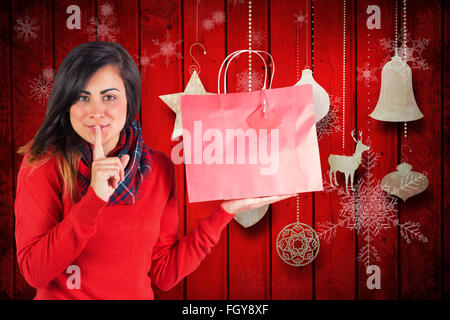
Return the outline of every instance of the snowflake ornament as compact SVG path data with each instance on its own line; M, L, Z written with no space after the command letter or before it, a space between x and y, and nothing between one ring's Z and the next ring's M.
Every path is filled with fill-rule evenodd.
M157 39L152 39L153 44L159 48L159 51L151 56L150 59L155 59L161 57L165 57L166 61L166 66L170 65L169 64L169 58L173 56L177 57L178 58L183 58L181 54L182 53L177 52L177 46L180 45L183 40L178 40L180 41L174 42L170 41L170 34L168 30L166 32L166 38L164 42L161 42Z
M214 20L208 18L204 20L203 19L202 25L204 29L208 31L212 30L215 26Z
M40 103L46 103L49 97L52 88L53 80L53 68L45 68L41 75L30 80L30 97L39 102Z
M323 139L324 136L332 134L336 132L340 132L341 129L339 113L340 108L339 105L341 102L341 98L336 96L330 95L330 108L329 112L325 116L325 117L318 121L316 124L317 138L318 136L319 141Z
M377 67L371 67L369 62L366 61L363 67L357 67L357 81L363 81L366 87L370 87L370 84L374 82L378 82L378 78L376 77L375 72L381 68Z
M385 38L380 40L380 44L383 49L386 50L388 55L381 65L384 65L389 61L391 57L395 55L397 49L397 51L399 56L406 60L409 65L411 69L428 70L429 66L425 59L422 57L422 53L425 49L429 43L429 39L411 40L410 34L407 32L405 39L399 33L397 40L385 39Z
M265 33L261 31L253 31L251 34L251 41L255 48L258 47L262 48L264 45L266 37L265 38Z
M351 193L347 193L343 187L331 186L328 181L324 181L324 191L329 192L334 191L338 192L341 209L340 208L339 217L336 223L328 221L324 223L318 223L317 230L319 238L329 242L335 237L338 228L344 228L357 231L357 235L361 233L364 243L360 250L356 260L360 261L367 267L371 265L376 261L380 261L380 257L377 249L372 242L383 231L394 228L399 228L401 236L405 239L408 244L414 239L423 242L428 242L427 238L419 231L420 223L408 221L401 224L397 216L397 197L386 193L378 180L374 179L370 171L376 166L379 156L369 149L362 161L362 168L366 170L365 175L356 183L355 190Z
M249 87L250 83L253 89L259 89L263 87L264 83L264 74L262 73L256 72L252 72L250 77L248 69L245 71L241 72L236 75L237 85L237 90L241 92L248 91L249 91Z
M114 11L114 9L113 5L109 4L110 3L105 3L100 6L100 15L105 17L113 15Z
M207 18L202 21L202 25L205 30L209 31L213 29L217 26L223 24L225 21L225 16L224 12L220 10L217 10L213 12L210 18Z
M295 25L300 26L306 22L306 16L304 14L300 13L298 14L294 14L295 19L294 22Z
M37 24L37 20L27 15L25 16L16 20L16 25L14 26L14 30L18 39L22 40L25 42L27 42L33 39L37 38L38 32L40 28Z
M114 14L114 6L108 3L104 3L100 8L100 12L97 20L94 16L89 18L89 24L86 30L88 36L91 41L95 40L97 35L97 39L103 41L108 41L113 42L117 41L117 37L120 32L120 27L117 20L116 16Z

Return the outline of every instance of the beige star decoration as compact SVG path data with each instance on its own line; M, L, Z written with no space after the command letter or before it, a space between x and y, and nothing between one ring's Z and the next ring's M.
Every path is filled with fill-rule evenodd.
M171 140L175 140L177 137L182 136L182 126L180 104L180 96L187 95L204 95L209 94L211 95L215 93L207 93L195 69L184 91L179 93L170 94L159 96L159 98L169 106L176 114L174 129L172 135Z

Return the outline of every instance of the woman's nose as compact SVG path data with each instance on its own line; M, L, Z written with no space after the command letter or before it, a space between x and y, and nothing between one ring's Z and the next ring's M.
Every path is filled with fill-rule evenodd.
M95 101L92 101L91 104L90 115L94 117L104 116L105 108L103 104L99 102Z

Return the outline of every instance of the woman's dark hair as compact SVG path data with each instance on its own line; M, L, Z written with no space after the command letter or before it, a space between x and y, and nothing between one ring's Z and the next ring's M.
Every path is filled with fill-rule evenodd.
M60 172L66 184L65 190L69 192L73 201L76 196L75 184L79 161L81 156L77 148L82 139L73 129L70 120L70 108L78 99L80 92L91 77L99 69L107 65L112 65L117 67L123 80L126 91L127 105L127 116L125 126L130 125L139 111L141 102L141 80L139 71L134 61L128 52L118 43L99 41L84 43L72 49L67 55L58 69L49 98L43 123L32 140L18 149L18 153L24 155L28 153L26 163L34 167L38 161L40 165L51 159L45 155L56 155ZM42 158L46 161L39 162Z

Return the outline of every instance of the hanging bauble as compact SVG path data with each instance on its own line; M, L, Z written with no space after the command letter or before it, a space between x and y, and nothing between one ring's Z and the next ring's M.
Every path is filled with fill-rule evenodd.
M234 218L240 225L246 228L247 228L255 224L263 218L267 211L269 207L269 205L264 205L264 206L254 209L242 212L236 214Z
M428 183L428 178L423 174L415 171L411 171L412 167L410 164L404 162L397 166L397 171L389 173L382 179L381 183L382 189L388 193L400 197L404 201L411 197L420 193L427 189Z
M328 112L330 108L330 99L328 94L323 87L318 84L313 77L312 70L308 69L303 69L301 78L295 85L311 84L313 88L313 93L315 116L315 121L317 122L324 118Z
M288 225L283 228L278 235L276 243L277 252L281 259L286 263L293 266L303 266L312 262L318 254L320 243L318 236L312 227L302 223L297 222Z
M423 117L423 115L419 109L415 100L412 84L412 78L411 69L406 62L397 54L392 57L390 61L386 63L382 70L381 79L381 87L378 102L374 110L370 115L374 119L382 121L395 122L401 122L417 120Z

